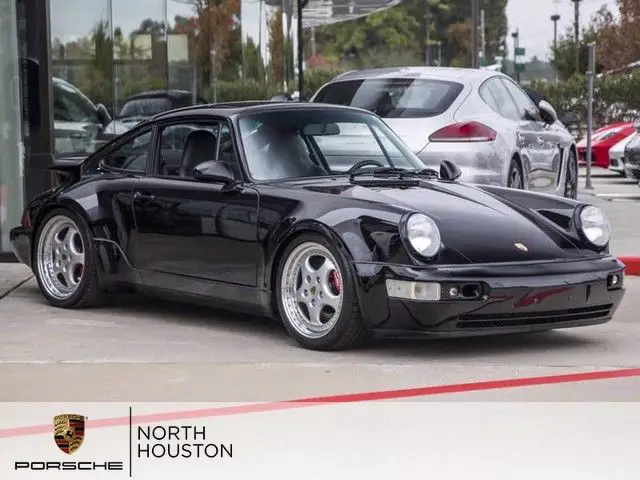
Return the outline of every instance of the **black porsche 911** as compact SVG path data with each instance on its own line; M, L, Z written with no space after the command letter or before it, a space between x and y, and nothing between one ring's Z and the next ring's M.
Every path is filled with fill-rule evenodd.
M280 318L290 335L303 347L326 350L349 348L371 333L394 336L462 336L535 331L600 324L611 319L624 296L624 265L609 253L611 226L601 209L573 200L520 190L457 183L460 172L452 162L444 162L437 171L427 168L375 114L354 108L306 103L247 102L191 107L163 113L145 121L80 162L56 166L61 185L27 203L21 224L10 232L13 249L20 260L32 268L45 298L56 307L81 308L99 305L105 293L134 288L149 294L210 303L214 306Z

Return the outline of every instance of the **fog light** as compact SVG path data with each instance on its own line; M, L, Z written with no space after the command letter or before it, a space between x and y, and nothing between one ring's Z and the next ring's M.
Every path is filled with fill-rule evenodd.
M441 288L439 283L431 282L414 282L398 280L392 280L390 279L386 281L387 292L389 297L420 301L438 301L441 297Z
M611 282L612 286L616 286L619 282L619 276L617 275L613 275Z
M449 296L452 297L457 297L459 294L459 289L456 287L451 287L449 291Z

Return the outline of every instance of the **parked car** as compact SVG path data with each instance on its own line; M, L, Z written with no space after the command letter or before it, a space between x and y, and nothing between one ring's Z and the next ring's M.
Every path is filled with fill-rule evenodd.
M198 95L194 100L193 92L175 89L170 90L162 90L142 92L128 97L124 102L119 112L113 121L107 128L107 132L112 132L117 131L121 133L128 130L144 119L169 110L186 107L199 104L205 104L210 103Z
M51 81L51 87L53 127L54 154L82 154L96 150L107 140L113 136L105 135L105 128L111 122L111 118L105 106L100 103L96 104L91 100L76 86L64 79L54 76ZM32 58L21 58L21 65L25 74L26 83L25 88L30 92L22 106L24 118L28 120L31 129L37 129L44 114L41 110L39 62ZM12 81L9 77L6 81Z
M624 177L626 177L625 166L625 149L630 140L638 133L634 132L623 139L610 148L609 153L609 170L613 171L620 174Z
M635 132L635 128L631 122L626 122L622 123L616 123L604 126L594 131L592 135L592 166L602 168L608 169L610 164L609 157L609 150L619 142L630 135ZM586 158L587 138L585 137L577 144L579 159L579 164L582 166L586 165Z
M95 105L86 95L70 82L57 77L52 77L52 87L54 130L54 154L72 154L93 152L115 135L121 134L125 131L119 128L115 129L109 134L106 127L111 122L111 118L105 107L101 104Z
M624 160L625 176L640 180L640 133L635 133L625 147L624 156Z
M551 193L576 199L577 191L577 154L573 137L561 122L552 106L544 101L535 104L523 90L507 76L495 71L472 69L432 67L407 67L357 71L341 74L319 89L311 98L311 102L345 105L367 109L379 115L404 141L426 166L437 166L442 159L454 160L460 167L464 181Z
M244 102L168 112L144 121L80 163L55 167L65 182L26 204L20 225L9 232L13 248L19 260L32 268L43 296L54 306L73 309L99 305L106 289L116 293L123 285L167 298L212 302L214 306L267 315L282 321L289 334L303 347L321 350L343 349L357 344L370 333L394 336L463 336L535 331L600 324L610 320L624 296L624 265L608 252L612 229L602 209L570 199L501 187L458 183L461 171L448 159L435 170L427 168L378 116L360 109L309 103ZM164 132L194 126L176 157L166 157L176 146L164 147ZM369 131L369 140L355 150L351 147L351 131Z

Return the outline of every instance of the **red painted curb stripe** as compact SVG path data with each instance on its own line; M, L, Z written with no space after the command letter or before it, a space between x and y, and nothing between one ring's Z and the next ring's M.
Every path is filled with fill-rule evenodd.
M285 410L331 404L352 403L385 400L393 400L435 395L513 388L623 378L636 377L640 376L640 368L623 369L545 376L498 380L391 390L325 396L275 402L270 402L204 409L160 413L134 416L132 420L134 424L142 424L201 418L224 416ZM52 433L52 424L0 429L0 438L26 436ZM99 428L129 425L129 417L116 417L88 421L86 428Z
M640 276L640 256L624 256L618 258L621 262L625 264L625 275Z

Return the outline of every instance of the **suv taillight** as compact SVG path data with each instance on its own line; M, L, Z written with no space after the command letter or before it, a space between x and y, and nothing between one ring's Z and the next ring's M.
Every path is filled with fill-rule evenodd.
M449 125L433 133L428 139L432 142L489 142L495 140L496 136L496 132L489 127L481 123L473 121L462 122Z

